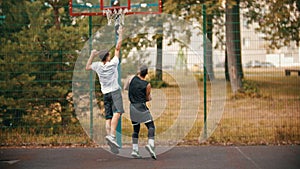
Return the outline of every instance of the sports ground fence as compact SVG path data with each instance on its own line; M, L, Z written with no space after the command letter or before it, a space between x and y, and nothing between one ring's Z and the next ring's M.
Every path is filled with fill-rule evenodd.
M148 79L152 84L153 99L148 106L153 114L155 120L157 140L158 144L191 144L195 145L204 144L299 144L300 138L300 78L299 73L300 57L299 48L292 45L288 46L281 50L268 50L266 43L255 30L243 23L241 18L241 50L243 69L243 84L244 92L235 94L231 91L230 82L226 81L225 62L225 49L213 49L211 57L213 65L213 72L209 72L210 77L204 81L204 65L203 52L203 32L201 27L191 39L181 46L175 42L168 46L171 33L163 33L162 62L161 69L163 82L158 80L155 76L157 65L156 53L160 52L153 43L147 47L129 51L128 46L138 44L133 41L142 36L135 36L133 32L127 36L132 41L125 41L128 48L122 53L121 70L120 78L123 86L126 81L127 74L133 74L136 70L135 66L141 62L148 63L149 69ZM47 10L28 11L28 8L19 6L12 9L16 12L12 14L5 13L2 9L1 32L0 67L1 71L0 82L0 139L1 146L46 145L91 145L94 139L105 136L105 123L103 123L103 101L97 75L84 69L90 52L89 39L97 40L97 32L103 36L103 32L109 34L107 38L111 46L114 36L112 27L106 27L106 19L99 16L93 17L76 17L76 20L68 15L67 6L60 13L60 25L53 24L55 16L51 14L51 9L44 6ZM123 145L130 144L132 128L129 117L127 92L123 90L123 97L125 113L122 117L121 131ZM141 138L147 138L146 129L142 126ZM209 131L208 137L203 136L204 129ZM296 70L290 74L286 74L284 70ZM177 40L181 40L187 37L178 35ZM46 20L41 14L52 18ZM169 23L161 22L156 25L164 25ZM127 17L125 25L131 22ZM101 139L95 143L103 143ZM103 45L106 41L97 44ZM14 19L21 22L13 22Z

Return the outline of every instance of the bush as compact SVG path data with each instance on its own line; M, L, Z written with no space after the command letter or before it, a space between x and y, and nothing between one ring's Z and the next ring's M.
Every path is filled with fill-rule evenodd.
M246 80L244 80L242 81L243 85L243 89L237 92L237 93L232 96L232 98L236 99L243 98L268 98L271 96L267 96L263 94L262 93L259 89L258 85L252 81Z
M165 81L156 79L150 79L150 83L152 88L159 88L168 87L168 85Z

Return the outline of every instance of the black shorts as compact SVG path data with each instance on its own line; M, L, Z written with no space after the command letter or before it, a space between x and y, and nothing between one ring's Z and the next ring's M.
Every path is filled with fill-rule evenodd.
M113 113L124 113L123 103L121 91L120 89L106 94L104 94L104 99L105 117L107 119L112 119L113 115Z

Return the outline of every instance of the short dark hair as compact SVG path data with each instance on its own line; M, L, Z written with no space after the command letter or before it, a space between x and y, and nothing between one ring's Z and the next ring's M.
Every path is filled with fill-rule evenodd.
M105 61L106 59L109 55L109 51L110 50L106 49L101 51L100 50L99 57L101 61Z
M106 60L109 55L109 51L108 53L106 53L101 61L102 61L102 62Z
M145 77L148 73L148 67L146 65L142 65L140 68L140 71L139 69L140 76Z

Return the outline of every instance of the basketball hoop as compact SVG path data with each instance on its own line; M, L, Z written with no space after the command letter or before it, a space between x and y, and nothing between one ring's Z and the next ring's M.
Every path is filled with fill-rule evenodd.
M108 9L104 10L104 15L106 15L108 21L108 25L111 25L113 21L116 27L118 25L122 26L124 25L124 21L126 13L128 13L128 9L126 8L124 9L120 8L116 9L118 8L114 8L112 9Z
M69 11L71 16L107 16L109 25L110 23L111 25L113 21L114 22L118 24L124 24L124 15L138 15L157 14L161 14L162 12L162 0L106 0L69 0ZM120 16L121 20L119 21L115 21L115 18L119 18L117 17Z

